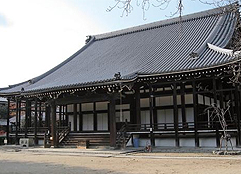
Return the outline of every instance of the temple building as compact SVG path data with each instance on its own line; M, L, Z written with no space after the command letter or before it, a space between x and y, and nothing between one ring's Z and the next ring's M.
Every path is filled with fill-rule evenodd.
M35 145L45 144L46 133L51 135L51 145L55 147L62 146L77 146L85 143L89 146L109 146L113 147L131 145L135 144L134 140L138 140L138 146L145 146L149 142L152 146L201 147L217 147L223 132L218 119L213 118L212 111L206 113L206 109L214 104L219 108L224 110L228 108L225 117L228 132L231 136L233 146L241 145L240 120L240 102L241 92L239 80L241 69L239 61L240 37L239 4L232 5L171 19L161 21L126 29L98 35L88 36L85 46L63 62L42 75L21 83L0 89L0 96L8 99L9 106L13 101L16 107L8 110L8 115L12 112L16 112L15 127L7 130L7 138L18 143L20 138L33 138ZM10 122L8 117L8 126Z

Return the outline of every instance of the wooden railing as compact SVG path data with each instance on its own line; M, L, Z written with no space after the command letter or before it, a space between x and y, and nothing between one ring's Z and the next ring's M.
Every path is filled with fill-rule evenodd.
M125 128L126 132L141 132L150 131L151 128L154 131L175 131L175 127L176 125L173 123L157 123L155 124L125 124ZM196 130L211 130L222 129L218 121L213 121L209 122L205 121L199 121L196 126ZM195 123L193 122L187 122L183 123L181 122L177 124L177 129L179 131L194 131L195 129ZM237 123L235 122L228 121L227 124L228 125L228 129L237 129Z
M58 131L57 135L58 143L61 143L68 134L69 134L70 128L69 126L64 126L62 127L58 127Z

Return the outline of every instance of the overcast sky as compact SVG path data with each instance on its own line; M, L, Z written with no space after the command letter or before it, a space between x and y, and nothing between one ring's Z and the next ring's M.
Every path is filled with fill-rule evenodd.
M150 8L146 13L146 20L143 20L141 9L135 6L133 12L127 17L120 17L122 12L118 7L111 12L106 12L107 7L115 5L115 0L0 0L0 76L0 87L4 87L25 81L42 74L68 58L83 46L87 35L91 35L103 33L143 24L157 21L169 18L170 14L175 12L176 4L177 0L173 0L167 9L161 10L151 4ZM186 0L184 6L184 15L187 14L213 8L212 6L201 4L192 0ZM153 0L152 2L157 5L157 1Z

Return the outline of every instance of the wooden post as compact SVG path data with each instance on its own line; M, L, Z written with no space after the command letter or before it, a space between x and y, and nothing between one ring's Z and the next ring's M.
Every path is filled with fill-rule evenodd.
M181 106L182 118L182 122L183 128L187 128L186 118L186 114L185 101L185 84L183 83L181 83Z
M237 131L238 137L238 141L236 142L238 142L237 146L240 146L241 144L241 140L240 125L240 105L239 101L240 103L240 98L238 88L238 84L235 84L235 97L234 95L235 103L235 110L237 117L237 125L238 133Z
M42 114L41 101L39 103L39 114L38 127L42 127L42 121L43 117L42 119Z
M58 144L56 135L57 131L56 120L56 105L54 101L53 100L50 104L51 112L52 123L51 126L52 124L51 129L51 133L53 144L54 147L58 147Z
M17 112L19 112L18 116L19 116L18 124L18 128L20 131L21 125L21 100L19 100L19 111Z
M77 131L77 104L74 104L73 112L74 116L74 131Z
M82 131L82 127L83 121L82 122L83 116L82 115L82 111L81 102L79 105L79 131Z
M217 85L215 77L213 77L213 92L214 102L218 107L217 98ZM218 122L215 123L216 129L216 144L218 148L220 145L219 140L220 142L219 131L219 127L217 123Z
M35 104L34 119L34 145L36 146L38 144L37 133L37 117L38 115L37 110L37 106L38 102L37 104L37 99L35 99Z
M199 147L199 143L198 132L197 133L198 129L198 117L197 119L198 115L198 100L196 90L196 84L194 78L192 82L193 94L193 99L194 115L194 127L195 143L195 147Z
M94 102L93 105L93 110L94 124L94 131L97 131L97 119L96 106L96 102Z
M179 143L178 130L178 114L177 99L177 84L175 83L173 83L173 97L174 113L174 122L175 138L175 143L176 147L179 147Z
M155 146L155 140L153 132L153 127L154 129L153 124L153 98L154 98L152 90L152 86L150 84L149 86L149 102L150 116L150 134L151 146Z
M25 115L25 138L27 138L28 130L27 131L28 127L29 118L31 115L30 116L31 112L30 110L32 109L30 108L31 106L31 101L27 100L26 102Z
M68 109L68 105L66 105L65 112L65 117L66 121L65 119L66 126L69 126L69 122Z
M141 124L141 116L140 101L140 89L138 85L135 89L135 104L136 112L135 110L136 114L136 124Z
M110 125L109 123L110 127L110 146L112 147L116 147L116 116L115 107L116 105L115 100L113 96L111 96L110 100L109 109L109 113Z
M9 138L9 126L10 124L9 123L10 119L9 121L10 117L10 100L8 97L7 102L8 100L7 114L7 131L6 129L7 133L6 136L7 140L7 144L9 144L10 139Z
M19 112L19 101L20 100L16 99L16 111L15 109L16 113L15 111L16 115L15 128L15 144L18 145L18 122L19 114L18 116Z

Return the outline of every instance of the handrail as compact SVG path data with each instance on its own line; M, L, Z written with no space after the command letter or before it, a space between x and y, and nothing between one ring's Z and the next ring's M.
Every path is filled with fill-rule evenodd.
M68 126L64 126L62 127L58 127L58 129L57 133L58 131L57 135L59 136L57 136L58 140L58 143L61 143L64 139L69 133L70 129Z

